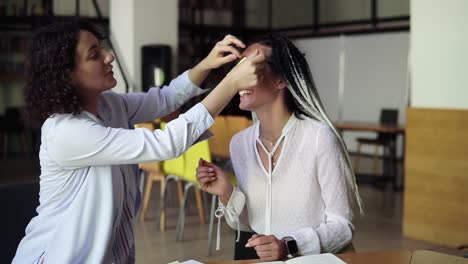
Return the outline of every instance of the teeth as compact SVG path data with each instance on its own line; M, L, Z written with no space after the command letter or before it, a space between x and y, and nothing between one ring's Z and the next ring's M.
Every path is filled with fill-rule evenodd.
M249 90L243 90L239 92L240 97L241 96L246 94L250 94L253 92Z

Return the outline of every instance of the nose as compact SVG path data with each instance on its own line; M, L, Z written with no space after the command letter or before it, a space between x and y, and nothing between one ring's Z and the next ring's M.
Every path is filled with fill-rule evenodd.
M104 59L105 64L109 64L113 62L114 61L114 57L109 50L105 49L104 51L105 57L105 61Z

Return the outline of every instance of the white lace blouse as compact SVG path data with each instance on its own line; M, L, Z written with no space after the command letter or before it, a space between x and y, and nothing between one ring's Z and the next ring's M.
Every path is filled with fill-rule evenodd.
M259 122L233 136L230 146L230 151L234 169L238 182L227 205L220 204L220 209L231 227L266 235L273 234L279 239L291 235L297 242L300 254L304 255L325 252L337 252L351 242L354 228L352 224L353 212L351 203L348 199L345 176L346 170L346 161L340 150L340 146L331 129L325 125L309 118L299 119L292 115L282 132L283 140L283 147L275 167L271 173L268 168L263 167L256 145L259 135Z

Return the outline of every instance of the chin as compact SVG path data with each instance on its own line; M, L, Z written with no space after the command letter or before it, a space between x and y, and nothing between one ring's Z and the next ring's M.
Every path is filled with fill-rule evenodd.
M247 105L240 103L238 107L239 107L240 110L249 111L253 111L252 107L251 107L248 105Z
M108 89L112 89L113 88L117 85L117 81L114 79L109 83L108 88Z

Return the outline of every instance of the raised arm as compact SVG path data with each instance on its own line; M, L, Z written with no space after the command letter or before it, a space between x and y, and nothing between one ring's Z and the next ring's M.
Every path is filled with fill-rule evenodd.
M122 95L131 123L137 123L146 122L169 114L181 107L186 101L193 97L206 92L199 87L213 69L215 69L240 57L240 53L234 46L244 49L245 45L240 40L228 34L222 41L218 42L207 56L203 60L190 70L185 72L171 82L169 85L162 88L152 88L146 93L131 93Z

